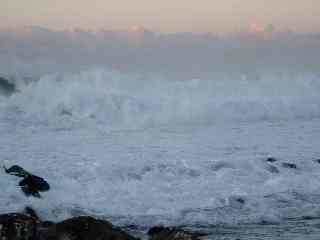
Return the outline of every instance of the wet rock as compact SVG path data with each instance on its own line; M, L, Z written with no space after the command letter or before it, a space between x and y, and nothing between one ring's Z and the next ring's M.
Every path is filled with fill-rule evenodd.
M266 160L266 162L273 163L279 160L275 159L277 158L272 157L268 157Z
M50 221L43 221L38 224L38 228L46 228L47 229L55 224L54 222Z
M149 239L152 240L198 240L202 237L207 235L203 233L197 233L191 232L178 228L173 227L153 226L155 227L150 228L147 234L149 235Z
M13 94L16 90L16 86L7 79L2 77L0 77L0 94L3 94L7 96Z
M302 216L302 220L314 220L319 218L317 217L306 215L307 216Z
M26 196L28 197L31 196L38 198L41 198L41 196L38 190L31 186L25 185L27 186L22 186L21 189L25 195Z
M28 206L26 207L25 208L24 213L29 216L33 218L38 221L40 221L40 219L38 215L34 209Z
M36 219L30 216L24 214L12 213L8 214L0 215L0 239L3 240L35 240L36 232L36 226L37 224Z
M320 159L316 159L316 160L313 161L320 164Z
M282 167L287 168L293 169L297 169L297 165L292 163L288 163L284 162L286 163L282 163Z
M37 236L40 231L47 231L49 228L50 227L54 225L55 223L51 221L42 221L34 209L28 206L27 206L24 211L24 215L25 214L31 217L36 220L37 226Z
M12 175L24 178L28 176L29 175L31 175L28 172L21 167L17 165L14 165L11 167L7 169L4 165L5 172L11 175Z
M114 226L109 221L100 220L87 216L71 218L61 222L55 223L48 221L41 221L36 212L30 207L26 207L24 211L26 214L14 213L0 215L0 240L138 240L138 239L128 234L124 231Z
M39 229L37 239L40 240L136 240L138 239L128 234L122 230L114 226L109 222L102 220L98 220L94 218L86 216L72 218L50 226L46 228Z
M17 165L15 165L9 168L4 167L6 173L16 176L24 178L24 179L19 182L19 187L20 185L21 189L26 196L33 196L39 198L41 197L39 192L49 191L50 187L50 186L47 181L46 181L42 178L32 174L27 171L21 167Z
M42 178L34 175L30 175L28 176L19 182L19 185L26 196L28 196L32 195L32 196L40 198L41 197L39 192L48 191L50 188L49 184Z
M245 202L246 201L242 198L238 197L239 198L235 198L235 201L241 204L244 204Z
M273 221L267 220L262 220L257 224L262 225L264 225L265 226L279 224Z

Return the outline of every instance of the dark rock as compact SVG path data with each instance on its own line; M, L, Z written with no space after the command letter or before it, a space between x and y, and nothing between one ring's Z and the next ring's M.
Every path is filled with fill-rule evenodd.
M282 167L287 168L293 169L297 169L297 165L292 163L282 163Z
M150 228L147 233L149 236L152 236L160 233L169 228L165 228L164 226L155 226L151 228Z
M5 172L11 175L12 175L24 178L28 176L29 175L31 175L28 172L21 167L17 165L14 165L11 167L7 169L4 165Z
M276 223L271 221L266 220L262 220L257 224L261 225L265 225L265 226L269 225L273 225Z
M149 235L149 239L152 240L196 240L201 239L199 238L207 235L203 233L196 233L187 231L179 228L173 227L153 226L155 227L150 228L147 234Z
M0 94L9 95L13 94L16 90L16 86L12 83L10 83L8 79L1 77L0 78Z
M36 189L41 192L50 190L50 186L43 178L33 175L29 175L29 176L25 178L19 182L19 186L24 186L29 185L27 186L32 186Z
M320 159L316 159L316 160L313 161L320 164Z
M42 221L44 222L40 222L38 225L38 232L40 229L40 231L45 229L46 230L47 230L55 224L54 222L48 221Z
M48 221L41 221L35 210L30 207L26 207L25 210L26 214L14 213L0 215L0 240L138 240L138 239L128 234L124 231L112 225L110 222L102 220L98 220L88 216L78 217L72 218L55 224L55 223Z
M280 172L277 167L276 167L272 165L269 165L265 168L271 173L280 173Z
M239 197L240 198L235 198L235 201L241 204L244 204L245 202L245 200L244 199Z
M41 196L39 192L36 188L33 187L35 186L24 185L26 186L21 186L21 189L22 191L27 197L32 196L37 198L41 198Z
M273 157L269 157L265 160L268 162L273 163L277 161L279 161L275 158Z
M8 174L20 177L21 177L25 178L19 182L19 187L20 185L21 189L26 196L33 196L39 198L41 197L39 192L42 192L47 191L50 189L50 185L42 178L32 174L27 171L21 167L17 165L15 165L9 168L4 167L5 170Z
M54 225L55 223L51 221L42 221L36 212L33 208L27 206L24 211L24 215L25 214L31 217L36 220L37 224L37 232L41 231L48 230L48 228Z
M43 221L39 223L39 226L43 228L48 228L54 225L55 223L51 221Z
M25 214L37 220L38 221L40 221L40 219L38 215L34 209L28 206L25 208Z
M102 220L98 220L87 216L78 217L72 218L50 226L46 229L39 230L38 235L38 240L101 240L137 240L137 238L131 236L122 230L113 226L112 224L106 221Z
M302 216L302 220L310 220L319 219L317 217L311 216Z
M12 214L8 214L0 215L0 239L3 240L35 240L36 232L36 219L30 216L22 214L14 213L10 213Z

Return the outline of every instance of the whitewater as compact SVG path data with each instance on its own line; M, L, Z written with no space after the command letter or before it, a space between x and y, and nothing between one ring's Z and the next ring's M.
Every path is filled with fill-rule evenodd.
M106 68L91 68L81 71L43 74L38 78L26 82L23 78L16 77L12 80L19 90L10 96L0 94L0 158L6 166L17 164L37 175L44 177L51 184L51 191L42 194L43 199L26 198L18 187L16 178L0 170L0 213L20 211L27 205L34 207L42 218L56 221L84 214L108 219L120 226L128 226L140 233L157 223L172 226L180 225L209 232L212 239L318 239L320 235L320 167L320 144L320 75L309 73L294 74L276 73L264 74L253 78L245 74L216 74L205 79L189 78L179 80L158 74L123 72ZM288 168L284 163L296 164L297 168ZM277 161L272 163L265 160L273 156Z

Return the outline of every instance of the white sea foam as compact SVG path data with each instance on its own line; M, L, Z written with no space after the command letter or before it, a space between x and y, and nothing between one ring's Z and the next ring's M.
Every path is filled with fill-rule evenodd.
M320 116L320 80L313 74L289 75L264 75L257 79L249 79L243 76L226 76L220 75L208 80L193 79L179 80L165 79L158 76L150 75L126 74L114 71L99 69L94 70L71 74L56 74L43 76L40 80L25 86L20 86L21 92L10 98L7 105L23 112L28 116L48 122L59 119L71 119L75 121L101 123L107 126L124 126L128 127L153 126L158 124L201 123L210 123L230 121L251 121L289 119L301 118L308 119Z
M18 164L35 174L45 177L51 185L51 190L43 194L43 199L26 198L17 186L19 178L0 172L0 186L2 190L0 212L4 212L21 210L25 205L30 205L37 209L43 218L56 220L81 214L90 214L108 218L119 224L135 224L146 226L159 223L172 224L214 224L218 223L233 224L246 222L277 221L286 217L319 216L320 206L320 164L314 161L320 154L315 142L319 139L320 129L319 121L289 121L263 122L236 124L224 124L217 126L190 128L186 126L179 128L157 128L131 131L125 130L105 131L101 128L65 129L58 131L29 124L24 126L12 120L0 126L1 134L0 144L1 158L6 160L7 165ZM279 172L270 171L270 164L264 161L269 156L277 156L278 162L272 164ZM282 166L283 161L297 164L298 169L287 169Z
M18 178L0 172L0 212L21 210L27 203L37 209L44 218L56 220L79 214L92 214L110 218L116 223L150 225L158 223L177 224L203 224L275 221L287 217L320 216L320 164L312 160L319 158L320 154L317 143L320 136L320 87L319 80L313 75L264 75L254 80L246 76L233 77L226 75L206 80L174 80L152 75L135 75L100 69L71 74L55 74L43 76L40 80L18 86L21 91L0 101L0 152L7 165L18 164L30 171L47 179L51 185L51 190L40 200L25 197L17 186ZM279 159L274 165L279 172L264 161L270 155ZM298 169L287 169L282 166L283 162L297 163Z

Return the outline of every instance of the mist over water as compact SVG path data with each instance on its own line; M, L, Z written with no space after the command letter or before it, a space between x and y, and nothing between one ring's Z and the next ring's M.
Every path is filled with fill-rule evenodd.
M215 74L244 75L250 79L258 79L261 74L270 73L287 74L308 73L312 72L319 76L320 35L316 33L310 34L301 34L289 32L236 33L224 36L220 36L210 33L203 34L197 33L185 33L165 34L155 33L143 28L138 31L116 31L102 30L94 32L79 29L72 31L54 31L39 27L24 27L26 28L4 30L0 31L0 60L1 66L0 75L30 78L38 78L45 74L51 73L76 72L89 70L93 67L98 67L116 69L120 71L139 73L156 73L180 79L201 78L210 78Z

